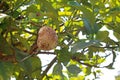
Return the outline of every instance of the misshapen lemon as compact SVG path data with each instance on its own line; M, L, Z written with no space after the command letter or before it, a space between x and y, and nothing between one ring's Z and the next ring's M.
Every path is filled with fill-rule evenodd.
M55 31L56 30L54 30L50 27L44 26L41 28L40 29L38 33L37 45L39 49L44 50L50 50L54 49L57 45L58 39L58 37Z

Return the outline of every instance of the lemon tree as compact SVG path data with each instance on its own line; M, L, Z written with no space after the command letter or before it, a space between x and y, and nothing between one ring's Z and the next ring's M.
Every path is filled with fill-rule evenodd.
M101 72L98 68L105 68L112 69L120 48L120 21L120 0L0 0L0 80L8 80L12 77L14 77L18 80L31 80L35 79L40 80L82 80L86 79L86 76L93 75L95 80ZM37 42L39 29L44 26L48 26L56 32L58 37L57 46L53 48L53 52L46 51L38 49ZM38 54L49 54L49 56L54 55L56 56L51 62L46 64L46 69L42 69L43 67L41 63L41 59L38 56ZM102 65L107 59L108 56L112 56L111 62L107 63L109 64ZM49 74L48 72L52 66L54 70ZM48 38L52 38L49 35ZM52 47L52 44L48 45ZM49 30L47 33L49 34Z

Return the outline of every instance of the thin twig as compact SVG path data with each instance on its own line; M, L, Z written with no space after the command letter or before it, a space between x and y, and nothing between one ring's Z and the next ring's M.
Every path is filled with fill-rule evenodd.
M22 62L35 55L40 54L56 54L53 52L40 52L38 51L33 54L31 54L27 56L18 62Z
M119 46L102 46L104 47L97 46L93 46L95 45L91 46L91 47L100 48L111 48L109 49L119 48Z
M36 54L56 54L53 52L39 52Z
M34 33L26 30L22 30L25 32L33 35L37 35L37 33Z
M101 66L94 65L87 63L79 62L80 64L85 65L91 67L100 68L104 68L106 66L99 67Z
M27 56L18 62L22 62L33 56L35 54L31 54Z

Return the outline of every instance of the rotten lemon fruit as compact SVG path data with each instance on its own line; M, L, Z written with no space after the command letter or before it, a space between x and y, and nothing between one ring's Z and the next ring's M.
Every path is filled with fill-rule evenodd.
M37 45L40 50L49 50L53 49L57 46L58 38L57 34L56 34L55 30L54 30L50 27L45 26L41 27L38 33Z

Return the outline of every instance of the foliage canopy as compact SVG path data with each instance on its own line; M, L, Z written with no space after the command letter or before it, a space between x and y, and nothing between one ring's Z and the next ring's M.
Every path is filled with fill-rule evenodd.
M84 80L87 76L92 74L96 79L100 71L94 68L100 68L105 67L113 70L113 65L115 61L116 56L120 49L119 45L120 45L120 8L120 0L0 0L0 80L9 80L13 76L18 80L34 80L32 79L43 80ZM59 38L57 48L54 49L54 52L39 51L34 48L33 45L36 45L37 33L40 28L45 25L49 26L56 30L57 34ZM39 54L46 54L57 55L47 66L45 70L42 70L41 59L37 55ZM100 65L105 61L108 56L112 55L112 62L105 65ZM47 73L54 63L55 63L52 74L47 74ZM110 31L114 31L112 35L117 39L114 40L110 35ZM63 70L64 66L66 69L65 71ZM67 74L67 76L64 75Z

